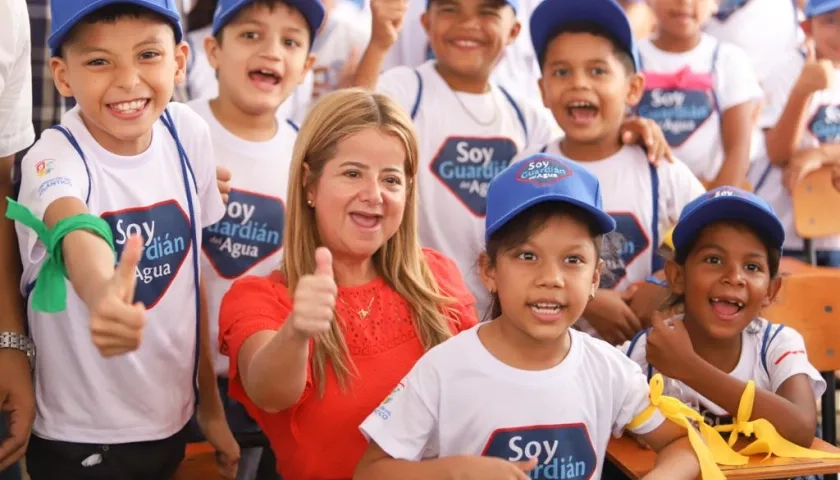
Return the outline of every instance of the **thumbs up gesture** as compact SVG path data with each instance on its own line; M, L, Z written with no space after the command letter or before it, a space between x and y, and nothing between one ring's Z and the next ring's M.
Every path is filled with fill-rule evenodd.
M337 294L337 285L334 279L332 264L332 256L328 248L320 247L315 252L316 269L314 274L303 276L300 280L294 292L292 315L290 319L293 330L301 339L309 339L330 329L333 320Z
M116 267L113 276L93 303L89 306L90 324L93 342L102 356L107 357L124 354L135 350L139 347L145 322L146 311L141 302L133 303L136 284L135 270L142 256L143 246L142 237L135 235L127 240L120 261Z
M816 56L815 46L810 41L807 47L807 51L806 62L800 75L797 81L797 87L803 94L811 94L823 90L831 89L833 85L835 69L833 63L829 60L819 60Z

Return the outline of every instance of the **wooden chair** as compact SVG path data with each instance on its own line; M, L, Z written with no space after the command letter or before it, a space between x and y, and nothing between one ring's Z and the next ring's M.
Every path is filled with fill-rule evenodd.
M834 272L824 272L816 271L816 273L803 273L786 276L776 301L762 313L764 317L775 323L783 324L796 330L802 335L808 352L808 359L822 374L829 386L821 399L822 410L822 438L833 445L836 441L835 393L833 388L835 381L834 370L840 370L840 276Z

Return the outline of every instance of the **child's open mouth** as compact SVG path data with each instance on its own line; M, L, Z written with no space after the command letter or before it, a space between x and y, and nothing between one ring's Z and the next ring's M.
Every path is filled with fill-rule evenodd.
M587 101L575 101L569 103L567 106L567 113L574 124L581 126L587 125L594 121L598 115L599 109L595 104Z
M142 115L146 108L150 104L150 99L146 98L140 99L133 99L135 100L107 104L107 106L112 113L116 116L123 119L132 119Z
M732 320L744 309L744 303L738 300L716 297L712 297L709 301L713 309L718 317L725 320Z
M249 72L249 77L254 84L262 89L269 90L271 89L280 83L281 77L279 73L270 69L257 69Z
M559 303L551 302L539 302L535 303L529 303L528 306L536 318L541 321L548 322L554 321L558 319L566 309L566 306Z

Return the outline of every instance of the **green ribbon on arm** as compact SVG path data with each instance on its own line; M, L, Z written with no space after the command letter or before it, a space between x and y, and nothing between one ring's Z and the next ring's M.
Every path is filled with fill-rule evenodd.
M7 197L8 205L6 212L6 218L18 222L34 231L46 248L46 258L37 276L35 287L31 294L32 310L48 313L57 313L65 310L67 291L65 280L67 273L63 258L62 241L67 234L77 230L87 230L105 239L114 253L115 249L113 235L109 225L101 218L88 213L75 215L58 221L51 230L26 207Z

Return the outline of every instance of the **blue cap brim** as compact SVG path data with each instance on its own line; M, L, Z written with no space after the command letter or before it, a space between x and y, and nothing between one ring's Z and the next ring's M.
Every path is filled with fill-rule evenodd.
M324 7L319 0L283 0L289 5L300 11L307 23L310 30L310 41L313 41L323 24L326 14ZM213 20L212 35L217 35L235 16L243 8L254 2L243 2L235 7L223 12Z
M552 38L562 26L572 22L591 22L599 25L609 32L632 57L637 72L639 68L639 60L631 25L622 7L616 2L612 0L543 0L532 13L530 20L530 32L533 46L538 58L542 58Z
M531 207L542 203L551 202L566 203L581 208L592 217L596 229L596 233L600 235L609 233L615 230L616 223L612 216L597 208L591 205L569 196L555 193L547 193L547 194L536 196L523 203L496 220L493 224L486 226L485 241L487 242L492 235L519 214Z
M53 31L47 41L48 47L50 48L52 56L60 56L61 52L61 47L67 35L83 18L97 10L112 4L123 3L127 3L146 8L167 18L173 25L175 32L175 42L180 43L183 38L183 29L180 21L180 17L177 13L162 6L156 3L143 0L92 0L73 15L70 19Z
M709 200L704 204L680 219L673 232L672 239L677 259L685 259L688 253L685 249L690 245L703 228L713 223L721 221L736 221L750 226L763 235L767 237L774 247L781 249L784 243L785 236L784 227L778 218L771 212L753 203L736 196L721 196Z
M811 8L811 2L807 5L804 11L805 17L809 19L817 16L829 13L836 10L840 10L840 0L832 1L825 2L815 7Z

